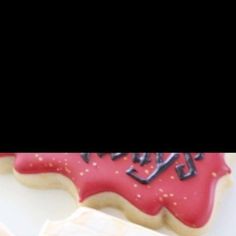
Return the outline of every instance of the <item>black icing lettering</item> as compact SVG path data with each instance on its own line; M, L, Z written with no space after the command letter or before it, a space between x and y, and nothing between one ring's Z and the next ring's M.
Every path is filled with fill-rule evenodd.
M126 153L112 153L111 155L111 159L114 160L116 160L120 158L125 156L126 155L128 154Z
M196 165L195 167L194 161L190 153L186 153L184 154L186 163L189 170L187 173L184 172L185 166L184 164L180 164L176 166L176 171L178 176L180 180L184 180L194 176L197 174Z
M97 155L101 158L105 155L109 153L97 153Z
M90 153L80 153L81 156L83 160L87 163L89 163L89 157Z
M139 182L143 184L147 184L149 183L160 174L170 167L179 156L179 154L177 153L171 153L167 159L165 160L163 160L163 154L161 153L157 153L156 158L157 158L156 161L157 162L155 170L146 178L139 177L136 173L137 173L137 170L132 167L131 167L125 172L130 176Z
M143 178L139 176L137 170L133 167L128 168L126 172L127 176L128 175L139 182L143 184L148 184L159 175L172 165L179 157L179 153L172 153L166 158L164 158L164 154L162 153L156 153L156 167L152 173L146 178ZM175 166L175 169L178 176L180 180L185 180L190 178L196 175L197 174L197 170L194 162L199 161L204 159L204 154L202 153L197 153L193 158L191 154L192 153L184 153L185 163L186 164L179 164ZM133 155L132 159L133 163L139 163L141 167L142 166L151 162L150 157L151 159L151 153L133 153ZM129 153L110 153L111 154L110 158L114 161L118 160L122 157L126 156ZM80 153L80 155L84 162L89 163L90 159L90 154L92 153ZM97 153L98 157L101 158L105 155L109 153ZM187 165L188 170L185 170Z
M133 158L132 158L134 163L140 163L141 167L142 166L150 162L151 162L150 157L150 153L142 153L141 155L138 153L134 153Z
M196 154L196 155L194 159L198 161L198 160L202 160L204 157L203 153L200 153Z

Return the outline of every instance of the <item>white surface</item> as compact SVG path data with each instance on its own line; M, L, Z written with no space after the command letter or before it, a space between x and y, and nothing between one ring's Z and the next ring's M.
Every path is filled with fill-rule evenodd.
M76 204L73 198L66 192L62 190L39 190L26 187L17 181L12 174L7 174L3 175L0 175L0 222L6 225L15 236L38 236L41 228L47 219L53 220L61 220L70 216L76 209ZM209 233L203 236L236 236L236 165L234 165L233 172L234 184L231 188L227 189L223 195L223 198L213 224ZM117 211L115 211L108 208L103 210L105 212L122 217L122 214ZM167 232L164 228L160 232Z
M13 236L5 226L6 225L4 225L0 223L0 236Z

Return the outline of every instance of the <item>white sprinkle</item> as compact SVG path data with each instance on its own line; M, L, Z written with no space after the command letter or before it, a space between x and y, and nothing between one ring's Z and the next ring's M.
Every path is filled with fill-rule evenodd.
M71 173L71 170L66 167L65 166L65 170L67 173Z
M215 177L218 175L214 172L212 172L212 176Z

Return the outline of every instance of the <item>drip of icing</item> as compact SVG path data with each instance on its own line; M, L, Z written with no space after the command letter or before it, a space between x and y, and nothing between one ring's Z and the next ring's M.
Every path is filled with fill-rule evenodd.
M151 153L148 158L142 160L143 165L140 164L137 158L135 163L132 153L117 156L107 153L103 154L91 153L89 157L79 153L17 153L11 155L15 156L15 170L22 174L53 173L59 173L71 179L79 191L80 201L82 202L89 197L97 193L106 192L113 192L119 194L144 213L151 215L155 215L159 213L162 207L166 207L172 214L182 222L187 225L195 228L204 226L208 221L211 215L215 197L215 188L218 180L223 176L231 172L224 160L224 154L220 153L205 153L203 158L199 155L195 153L194 165L194 174L181 181L176 170L177 166L181 166L182 172L182 176L188 172L188 168L193 168L193 163L189 167L186 162L186 155L180 153L178 158L148 184L140 184L137 180L126 174L127 169L132 168L136 171L140 178L147 178L154 170L157 164L155 153ZM165 152L162 156L162 160L166 161L171 154Z

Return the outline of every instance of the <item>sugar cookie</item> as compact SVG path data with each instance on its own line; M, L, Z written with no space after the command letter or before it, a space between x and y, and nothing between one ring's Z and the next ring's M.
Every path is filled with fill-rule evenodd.
M220 193L223 185L226 182L231 171L224 159L228 159L226 154L220 153L17 153L8 155L6 159L6 154L2 154L0 160L0 169L8 169L14 159L14 173L19 180L28 185L38 187L61 187L67 189L76 199L80 204L96 208L111 206L121 209L128 218L134 222L142 225L156 229L166 223L175 231L183 235L198 235L204 232L212 218L218 193ZM12 155L11 162L8 157Z

